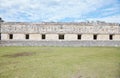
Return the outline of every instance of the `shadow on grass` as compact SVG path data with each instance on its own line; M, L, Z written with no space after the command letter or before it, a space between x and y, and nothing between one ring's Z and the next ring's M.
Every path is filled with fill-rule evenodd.
M4 55L1 57L8 57L13 58L25 56L31 56L37 53L33 52L21 52L23 53L19 53L11 54Z

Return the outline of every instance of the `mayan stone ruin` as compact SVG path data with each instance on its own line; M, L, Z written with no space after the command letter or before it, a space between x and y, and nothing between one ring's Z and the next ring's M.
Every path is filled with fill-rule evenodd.
M64 22L42 22L38 23L22 22L5 22L1 21L0 24L0 46L120 46L120 24L118 23L108 23L99 21L95 22L68 22L70 23Z

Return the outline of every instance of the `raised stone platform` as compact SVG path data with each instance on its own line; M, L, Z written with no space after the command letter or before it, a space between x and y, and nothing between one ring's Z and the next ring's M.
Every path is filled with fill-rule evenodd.
M80 46L110 46L119 47L120 45L120 41L9 41L11 40L7 41L3 41L3 39L0 43L0 46L75 46L73 47Z

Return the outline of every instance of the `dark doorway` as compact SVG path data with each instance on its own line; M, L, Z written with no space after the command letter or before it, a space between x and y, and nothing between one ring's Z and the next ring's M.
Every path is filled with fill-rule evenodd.
M13 39L13 34L9 34L9 39Z
M29 34L26 34L26 39L29 39Z
M1 32L0 34L0 41L1 39Z
M78 34L77 37L78 40L81 40L81 34Z
M109 36L109 40L113 40L113 34L110 34Z
M94 34L93 37L94 40L97 40L97 34Z
M60 34L59 37L60 40L63 40L64 39L64 35L62 34Z
M46 35L44 34L42 34L42 39L45 39L46 37Z

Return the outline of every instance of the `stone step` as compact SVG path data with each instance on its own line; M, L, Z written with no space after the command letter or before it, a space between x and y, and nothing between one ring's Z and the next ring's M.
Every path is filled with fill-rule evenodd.
M0 46L116 46L114 47L120 46L120 41L0 41Z

